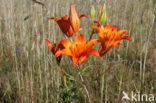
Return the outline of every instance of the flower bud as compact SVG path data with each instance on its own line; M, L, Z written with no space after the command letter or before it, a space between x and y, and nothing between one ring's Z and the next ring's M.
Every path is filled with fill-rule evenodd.
M106 14L106 10L104 10L100 18L100 20L99 20L102 25L106 22L106 18L107 18Z
M98 13L98 18L100 21L100 18L104 10L106 10L106 7L105 2L101 7Z
M76 11L73 4L72 4L70 8L70 16L69 17L72 28L75 33L79 31L80 23L80 21Z
M90 12L91 18L93 22L94 20L95 14L95 10L94 6L92 6Z

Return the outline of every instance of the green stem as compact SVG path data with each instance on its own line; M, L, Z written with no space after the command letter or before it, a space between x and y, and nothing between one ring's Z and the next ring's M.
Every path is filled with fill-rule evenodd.
M103 103L103 97L104 85L104 73L102 76L102 80L101 93L101 103Z
M63 77L64 82L64 86L67 87L66 78L65 74Z
M72 38L71 37L69 38L71 42L73 42Z
M62 68L60 63L58 64L61 71L62 77L63 75L64 86L67 87L67 83L66 76L65 76Z
M91 103L91 101L89 93L87 88L86 85L82 84L82 85L86 92L88 99L89 103ZM79 75L82 82L84 82L84 80L81 74Z
M84 80L81 74L79 74L80 79L82 83L83 88L85 89L88 99L89 103L92 103L90 97L88 90L85 84L83 84ZM79 66L76 67L79 69Z
M89 38L89 42L92 38L94 33L95 33L94 29L93 29L91 34Z
M106 72L111 68L113 64L109 64L111 65L102 73L102 78L101 82L102 80L101 91L101 103L103 103L103 97L104 85L104 77ZM105 103L107 101L105 98ZM106 85L107 87L107 82ZM106 93L107 95L107 90Z

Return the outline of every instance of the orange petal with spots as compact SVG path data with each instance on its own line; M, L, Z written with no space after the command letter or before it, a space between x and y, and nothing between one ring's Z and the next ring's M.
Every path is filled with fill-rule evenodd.
M74 42L72 43L81 43L79 44L83 43L86 43L86 41L83 35L81 34L78 35L74 38Z

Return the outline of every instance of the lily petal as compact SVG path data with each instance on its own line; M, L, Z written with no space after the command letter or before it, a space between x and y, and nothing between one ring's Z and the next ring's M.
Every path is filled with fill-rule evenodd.
M123 48L123 44L119 43L118 44L119 46Z
M87 48L92 48L95 44L99 42L99 40L97 39L92 39L94 40L90 40L87 44Z
M103 48L102 49L102 45L100 45L99 48L99 52L101 52Z
M86 43L86 41L83 35L81 34L77 35L74 39L74 42L72 43Z
M94 21L94 23L97 23L100 27L101 25L102 24L98 21Z
M126 39L130 41L132 41L131 37L129 36L125 36L120 39Z
M84 64L84 62L87 58L87 56L84 56L80 58L79 60L79 64L80 66L83 62Z
M118 30L118 35L122 36L124 34L130 32L127 30L120 30L119 32Z
M62 32L66 34L67 37L71 37L74 33L74 32L70 24L69 20L66 20L66 17L62 18L56 18L58 19L54 21L57 21L57 23L59 26Z
M96 32L100 32L100 30L97 25L94 25L90 27L96 30L98 31Z
M78 58L72 57L73 62L76 67L78 64Z
M54 48L54 44L53 44L47 39L45 39L45 40L47 44L49 49L52 51L52 48Z
M48 19L55 19L55 17L48 17Z
M112 48L109 48L105 51L101 51L100 53L100 57L104 57L110 50Z
M67 16L62 17L63 20L69 20L69 17Z
M72 55L71 51L67 48L68 49L63 49L56 52L55 57L60 57L58 56L65 55L72 56Z
M109 24L104 28L112 31L117 31L117 27L115 26L113 26Z
M60 43L61 44L66 48L68 48L71 44L72 43L66 40L61 40Z
M92 49L88 51L88 55L96 55L94 56L100 57L99 53L96 49Z
M88 18L89 17L85 14L79 14L79 16L78 14L79 18L84 17Z

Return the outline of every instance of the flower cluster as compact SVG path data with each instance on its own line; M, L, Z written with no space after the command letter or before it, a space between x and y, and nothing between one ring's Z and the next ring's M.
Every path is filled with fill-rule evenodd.
M128 30L117 30L117 27L113 26L109 24L104 27L99 21L94 21L99 25L92 25L91 28L96 31L99 36L99 39L91 39L90 41L86 42L86 41L83 34L79 34L80 23L80 19L81 17L85 17L88 18L88 16L86 14L78 15L74 7L74 5L71 5L70 9L69 16L57 17L59 18L51 17L47 18L49 19L53 19L58 25L63 33L69 38L70 38L75 34L74 40L72 42L64 39L65 40L61 40L59 44L56 46L57 45L50 42L50 41L46 39L46 42L48 46L51 51L55 56L58 63L59 64L61 60L62 55L67 55L72 60L74 65L77 66L82 64L90 55L94 55L98 57L102 57L106 55L111 49L117 45L118 45L122 46L123 45L119 42L124 39L131 41L132 39L128 36L123 36L123 34L128 33ZM99 50L94 49L93 46L98 43L100 43Z

